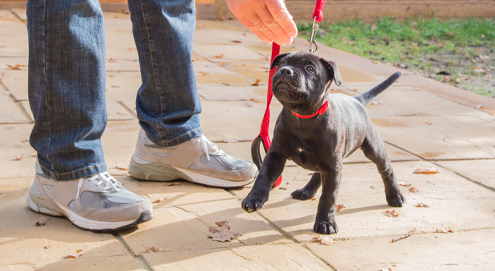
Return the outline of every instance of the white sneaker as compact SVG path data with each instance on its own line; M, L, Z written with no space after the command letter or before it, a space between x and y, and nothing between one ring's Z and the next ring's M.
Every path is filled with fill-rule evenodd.
M33 211L54 216L64 216L71 220L73 224L81 228L96 231L111 231L124 229L152 219L152 207L149 199L137 195L129 191L119 182L107 173L102 173L94 175L90 177L67 181L59 181L52 179L45 175L37 164L35 165L36 173L35 177L27 199L27 204Z
M131 175L137 179L157 181L168 181L182 179L192 182L211 186L222 187L240 187L250 183L253 181L258 172L256 166L251 162L235 158L218 149L218 146L209 140L203 135L173 147L162 147L157 145L150 141L145 132L141 129L137 142L135 152L128 168Z

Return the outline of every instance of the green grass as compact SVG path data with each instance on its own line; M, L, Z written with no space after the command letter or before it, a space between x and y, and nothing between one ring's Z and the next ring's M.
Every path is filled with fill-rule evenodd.
M398 22L392 17L386 17L369 24L357 20L332 24L321 24L320 29L324 31L317 36L317 41L326 45L371 59L395 65L406 65L408 70L416 71L424 76L434 78L481 94L493 96L495 92L495 68L495 19L450 19L445 21L435 18L424 18L410 19L403 22ZM311 23L305 23L298 26L300 33L307 37L311 30Z

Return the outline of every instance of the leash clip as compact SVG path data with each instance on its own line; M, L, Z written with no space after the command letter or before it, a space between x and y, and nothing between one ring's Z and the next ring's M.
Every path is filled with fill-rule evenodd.
M312 29L312 33L310 38L308 38L309 46L309 52L313 54L318 50L318 45L316 41L316 35L319 28L319 24L320 23L316 22L316 17L315 15Z

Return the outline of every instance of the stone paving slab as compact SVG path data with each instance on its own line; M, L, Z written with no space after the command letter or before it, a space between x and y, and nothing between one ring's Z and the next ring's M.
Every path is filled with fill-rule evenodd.
M29 265L3 265L1 266L0 267L0 271L33 271L35 270L33 266Z
M27 121L21 109L11 98L8 92L5 92L3 88L0 85L0 91L3 93L0 93L0 103L2 107L0 114L0 123L6 124L21 123L26 123Z
M486 242L492 240L495 233L494 229L463 231L451 233L425 234L416 233L407 239L392 243L390 239L399 237L401 235L384 237L365 238L337 241L332 246L325 246L313 243L308 244L309 249L326 261L332 264L334 268L340 271L375 270L385 269L410 271L421 270L479 270L487 271L492 270L495 265L495 242Z
M27 29L26 25L15 16L11 11L7 10L0 10L0 57L23 57L27 56L28 48L28 44Z
M203 44L199 43L195 43L193 47L194 52L213 62L236 62L263 61L266 57L256 52L252 51L240 44L224 45ZM222 55L223 53L223 57L221 58L214 57Z
M170 252L163 255L153 254L146 254L145 259L152 264L155 270L188 270L192 268L199 270L301 270L332 270L329 266L300 246L294 244L292 245L278 245L246 246L228 250L224 249L195 250L176 252Z
M18 71L6 70L1 72L2 76L0 78L1 82L7 89L12 94L16 101L28 101L28 75L27 71Z
M465 160L463 161L441 161L435 162L441 166L447 168L468 178L475 182L480 183L485 186L490 187L495 190L495 173L494 175L495 167L495 160Z
M470 159L491 158L495 158L495 137L493 136L495 131L495 122L493 118L489 116L425 116L403 117L400 116L396 117L372 117L371 119L375 127L382 139L395 145L402 146L407 150L426 159Z
M80 271L95 270L146 270L141 267L132 256L128 255L115 256L109 257L92 257L86 258L84 255L77 259L69 259L61 261L48 262L44 262L38 263L34 265L37 271L50 271L61 270L59 271L68 270Z
M362 237L399 236L408 232L410 228L430 233L435 232L437 228L459 230L483 229L492 228L495 222L495 217L493 211L495 204L495 199L492 191L481 187L447 170L439 169L441 173L433 175L423 175L413 174L414 169L433 166L426 162L404 162L392 164L398 180L418 189L419 193L411 193L407 187L400 187L407 200L405 206L401 208L395 208L387 205L382 181L374 165L370 164L344 165L337 203L346 206L336 217L339 228L339 232L331 237L341 239ZM303 187L310 179L309 172L298 167L289 167L284 170L282 186L288 190L276 189L271 192L269 200L259 212L265 217L297 240L303 242L308 242L316 234L312 231L321 190L315 195L316 200L300 201L290 198L290 194L295 190ZM240 190L232 190L242 201L249 192L250 187ZM395 209L400 215L396 218L388 217L382 214L385 210ZM414 207L421 202L428 204L430 208L422 208Z
M34 151L29 144L28 140L32 129L32 124L14 124L10 125L0 125L0 133L2 136L2 140L0 140L0 158L2 162L2 177L9 177L11 178L33 176L34 172L34 165L36 157ZM23 160L16 160L16 156L21 156Z

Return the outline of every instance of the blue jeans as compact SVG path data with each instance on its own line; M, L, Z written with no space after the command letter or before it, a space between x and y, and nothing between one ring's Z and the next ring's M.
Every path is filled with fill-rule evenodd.
M35 122L29 142L37 152L39 164L46 175L58 180L69 180L90 176L107 170L100 139L106 126L107 118L105 95L105 44L103 15L98 0L29 0L27 6L29 45L29 99ZM129 0L133 32L139 56L142 84L137 92L136 107L139 123L154 143L163 146L173 146L202 135L199 122L200 104L191 57L195 24L195 11L194 0Z

